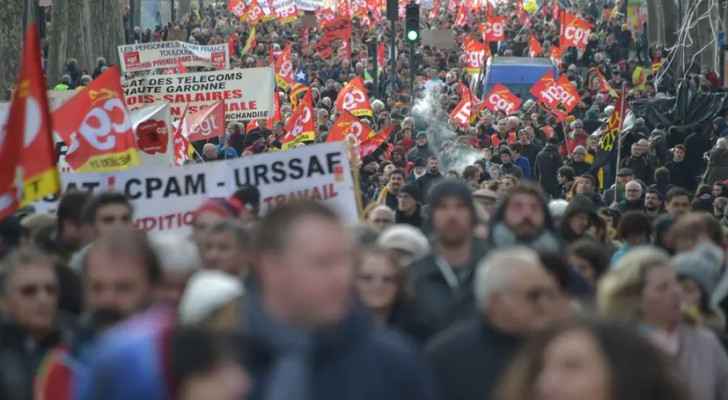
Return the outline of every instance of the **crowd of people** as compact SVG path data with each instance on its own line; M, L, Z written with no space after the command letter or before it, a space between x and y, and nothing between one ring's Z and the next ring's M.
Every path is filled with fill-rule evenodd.
M374 153L354 162L363 209L360 223L351 227L323 203L293 201L260 216L261 197L258 188L246 184L228 198L209 198L196 209L190 235L139 231L134 226L134 203L121 192L63 192L55 216L23 209L0 223L0 399L421 399L482 400L669 399L728 400L728 352L728 112L721 113L683 136L673 126L651 126L637 115L619 136L617 157L598 164L601 142L617 97L591 80L598 69L613 88L625 87L626 103L675 95L676 85L669 73L656 80L666 53L648 45L645 34L630 31L618 2L604 0L575 11L594 25L585 50L566 49L557 67L578 89L582 100L563 123L531 99L512 115L479 111L467 127L448 119L464 84L477 90L478 75L466 74L462 50L417 46L414 93L408 83L408 48L399 29L395 36L399 54L394 73L385 65L377 80L372 79L368 40L388 38L388 23L367 28L355 18L350 59L337 52L323 60L313 47L322 34L315 28L266 22L256 26L256 46L240 56L252 27L230 14L224 3L207 7L157 30L130 29L127 42L182 40L199 44L230 43L234 48L233 67L268 66L270 53L292 42L294 68L304 74L313 94L318 142L324 141L337 115L335 100L343 85L356 76L366 81L374 117L359 119L376 130L395 124L390 139ZM280 150L286 120L293 110L288 93L278 87L282 118L269 130L264 123L232 122L222 140L196 143L203 163ZM528 56L531 34L542 43L546 56L559 39L558 19L539 8L524 27L515 2L502 2L495 11L507 17L506 40L490 46L494 56ZM478 26L458 26L444 1L438 14L422 9L422 29L452 29L459 43ZM58 90L71 90L87 84L107 67L105 59L92 68L70 61ZM691 90L705 94L721 89L715 73L705 68L688 76ZM432 101L429 118L412 111L424 101Z

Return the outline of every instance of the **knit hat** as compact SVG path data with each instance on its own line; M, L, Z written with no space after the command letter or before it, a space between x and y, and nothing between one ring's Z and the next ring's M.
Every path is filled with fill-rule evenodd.
M432 222L432 215L435 209L439 207L446 198L457 198L463 201L471 211L473 216L473 221L475 221L475 213L474 202L471 190L466 184L458 180L452 179L445 179L434 185L430 190L428 196L429 211L430 213L429 218Z
M673 258L672 265L678 276L688 278L696 282L701 288L709 299L717 285L721 276L722 252L720 248L710 243L702 243L691 251L679 254Z
M430 249L430 245L424 234L418 229L410 225L404 224L397 224L387 228L382 232L377 241L378 245L387 249L402 250L413 255L413 261L420 259L429 253Z
M409 183L407 184L406 184L400 188L400 193L404 193L409 195L415 199L418 203L421 202L419 186L414 183Z

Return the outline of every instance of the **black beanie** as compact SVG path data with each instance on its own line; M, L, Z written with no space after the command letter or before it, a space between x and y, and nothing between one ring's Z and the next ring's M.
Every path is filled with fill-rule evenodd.
M428 197L429 202L430 220L432 220L432 212L447 198L454 197L463 201L471 211L474 219L473 224L475 221L476 215L472 193L470 187L461 181L453 179L446 179L438 182L430 189Z
M404 193L409 195L412 197L419 203L421 202L420 192L419 187L417 184L413 183L409 183L404 185L400 188L400 193Z

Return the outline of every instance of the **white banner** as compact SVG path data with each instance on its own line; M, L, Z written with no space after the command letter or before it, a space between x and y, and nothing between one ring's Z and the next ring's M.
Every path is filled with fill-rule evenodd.
M228 160L189 165L183 167L143 166L117 173L65 173L61 174L64 191L74 188L93 191L114 190L124 192L133 202L135 213L135 223L138 228L148 231L189 231L196 209L205 200L212 197L230 197L240 185L249 184L256 186L261 191L261 213L266 214L271 208L293 199L308 198L322 201L337 211L345 222L355 224L358 220L353 181L344 141L300 147L289 151L268 153ZM47 200L36 204L36 212L54 212L58 200Z
M315 11L324 6L324 0L296 0L295 3L298 9L298 10L309 11Z
M192 113L221 101L225 101L226 121L237 121L268 118L273 112L274 73L271 67L240 69L172 75L154 75L124 80L123 85L126 103L130 111L153 103L164 102L170 104L170 112L173 118L180 119L188 106L188 113Z
M230 68L230 55L227 43L208 45L199 45L178 41L170 41L166 42L160 42L142 43L118 46L121 71L127 73L160 69L176 68L180 63L185 67L211 67L222 70Z

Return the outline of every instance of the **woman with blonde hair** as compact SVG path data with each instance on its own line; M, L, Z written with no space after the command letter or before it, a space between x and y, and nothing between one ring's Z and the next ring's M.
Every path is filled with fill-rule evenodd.
M716 336L710 331L701 327L695 327L685 323L682 314L682 292L676 273L670 264L670 259L666 252L653 247L645 246L629 251L599 283L597 298L598 308L603 317L636 323L649 339L666 353L674 364L679 376L686 385L692 399L728 399L728 358Z

